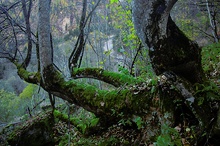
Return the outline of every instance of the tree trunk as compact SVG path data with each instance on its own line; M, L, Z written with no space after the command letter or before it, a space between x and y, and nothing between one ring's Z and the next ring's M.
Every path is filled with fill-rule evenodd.
M50 35L50 6L51 0L40 0L39 3L39 8L38 15L39 13L38 28L39 46L40 57L41 71L42 78L44 83L46 83L47 78L48 79L44 73L44 70L49 66L53 64L52 59L53 54L51 46Z
M158 75L166 71L172 71L177 74L185 78L192 83L196 83L200 82L201 83L204 78L203 71L201 65L201 51L197 44L187 38L175 24L170 16L170 12L177 0L148 0L150 1L142 0L133 0L133 18L136 30L138 35L142 41L145 46L149 48L149 53L151 60L152 65L156 74Z

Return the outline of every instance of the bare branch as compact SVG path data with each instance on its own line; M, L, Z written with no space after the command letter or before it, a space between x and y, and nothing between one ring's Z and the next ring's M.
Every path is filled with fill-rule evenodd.
M0 58L5 58L11 61L13 60L13 55L12 57L9 53L1 52L0 53Z
M136 53L131 65L130 74L132 75L133 74L133 70L135 62L139 53L140 52L142 47L143 47L141 42L139 42L139 46Z
M89 19L92 20L90 19L92 15L92 14L95 10L99 4L101 0L98 1L92 10L88 15L86 18L87 4L87 0L84 0L83 2L83 6L81 18L80 23L80 33L78 37L77 41L75 45L75 47L71 54L69 58L69 68L72 73L72 68L80 67L80 63L82 59L83 54L85 45L88 35L88 33L85 38L85 36L84 29ZM78 60L79 62L77 65ZM80 57L80 61L79 59Z

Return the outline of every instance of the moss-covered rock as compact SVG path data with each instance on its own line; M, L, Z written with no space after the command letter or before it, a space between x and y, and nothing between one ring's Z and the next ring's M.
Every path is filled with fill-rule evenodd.
M15 130L10 133L9 132L6 136L7 138L6 140L8 144L14 146L14 145L19 146L53 146L54 144L54 140L52 135L53 131L52 129L53 127L54 121L51 112L49 112L41 116L37 116L37 117L26 122L25 125L22 125Z

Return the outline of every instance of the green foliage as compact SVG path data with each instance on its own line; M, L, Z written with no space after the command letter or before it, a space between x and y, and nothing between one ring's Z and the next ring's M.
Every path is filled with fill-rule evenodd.
M110 0L110 4L117 3L119 1L117 0Z
M122 119L117 123L120 125L126 126L127 125L131 126L131 124L132 124L130 119Z
M220 90L218 86L213 82L211 81L207 81L209 82L203 82L205 83L201 84L196 83L194 86L196 91L195 94L201 95L198 99L198 105L202 105L205 100L209 101L218 100L220 99Z
M169 127L166 125L162 125L161 129L161 133L160 137L159 135L155 144L157 146L182 146L181 139L179 133L173 128Z
M141 117L137 116L138 117L135 117L134 121L138 127L138 129L141 129L144 123Z
M219 79L220 77L220 41L219 43L215 43L202 48L202 62L203 68L208 77L215 78Z
M140 45L140 41L136 34L136 33L133 22L132 21L131 0L128 0L121 2L118 1L120 0L112 0L108 6L111 10L111 14L110 19L112 21L112 25L117 32L118 32L116 36L114 38L114 50L118 52L118 53L126 58L130 58L133 59ZM146 59L147 54L148 50L146 49L142 49L141 52L141 56L145 56L140 59L140 50L138 57L137 57L134 65L135 69L134 72L138 72L138 75L143 74L145 74L144 73L148 75L152 72L151 68L146 68L147 64L142 62L149 62L147 57ZM128 63L127 66L131 66L131 62Z
M124 66L118 65L118 71L123 74L128 75L130 75L130 73L128 69L123 67Z
M76 116L72 117L71 115L70 120L70 122L73 124L84 134L86 133L87 128L94 127L98 124L99 120L99 118L95 118L97 117L92 113L85 111L87 110L81 109L79 113ZM62 119L66 121L68 120L68 115L60 112L56 110L54 112L54 116L58 118Z
M179 26L186 36L189 37L189 38L194 40L198 35L198 33L193 30L195 29L193 25L197 24L195 22L194 23L192 19L186 17L188 16L185 16L185 17L178 19L177 18L177 22Z
M110 5L112 12L111 19L116 21L113 21L113 26L114 28L119 30L120 31L120 35L119 40L121 42L119 47L118 45L119 50L124 50L124 48L127 49L125 48L133 49L137 48L139 40L137 36L135 31L133 21L132 23L131 5L128 4L124 7L120 6L122 5L117 5L113 3L114 4ZM126 51L121 52L124 53L126 53ZM129 1L126 3L130 3L130 0ZM123 46L125 47L122 47Z
M0 121L3 122L9 122L15 120L15 118L19 118L18 117L23 115L25 111L25 103L29 100L19 98L13 93L12 92L8 92L4 90L0 90Z
M0 111L1 115L0 117L0 121L5 122L12 119L13 115L11 115L13 104L14 104L13 99L17 98L16 97L16 95L12 93L4 91L5 90L0 90Z
M197 12L197 16L194 16L194 14L191 14L192 10L192 9L185 0L179 0L178 2L178 6L173 8L172 10L173 12L172 18L173 18L175 22L178 26L184 33L187 37L193 40L194 40L200 36L201 32L202 31L198 32L198 28L202 28L201 30L207 25L203 25L206 24L208 22L207 15L205 15L199 12Z
M33 96L37 89L37 86L33 84L27 84L29 85L25 87L27 88L23 88L25 89L21 92L23 93L20 93L19 97L22 98L31 98Z

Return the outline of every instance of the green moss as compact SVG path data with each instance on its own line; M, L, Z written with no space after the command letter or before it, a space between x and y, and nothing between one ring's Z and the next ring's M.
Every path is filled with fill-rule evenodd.
M83 77L83 76L101 80L108 83L118 87L119 86L126 84L134 84L139 82L140 80L137 79L129 75L124 74L120 73L112 72L108 71L98 68L77 68L79 69L74 69L72 75L74 77L80 76Z
M25 80L29 78L30 73L23 68L19 67L21 68L18 68L18 73L21 77L25 79Z
M32 83L36 84L40 82L41 78L41 77L39 72L30 72L23 68L21 65L18 64L16 65L18 70L18 74L21 78L30 83Z
M58 110L54 110L54 112L53 113L55 118L64 119L64 120L68 120L68 115L64 114L63 114L59 111Z

